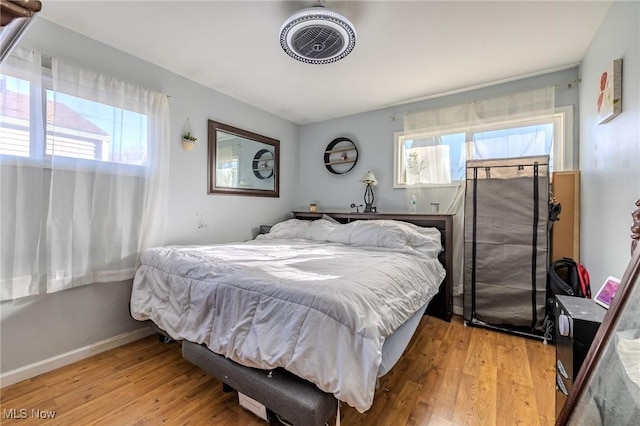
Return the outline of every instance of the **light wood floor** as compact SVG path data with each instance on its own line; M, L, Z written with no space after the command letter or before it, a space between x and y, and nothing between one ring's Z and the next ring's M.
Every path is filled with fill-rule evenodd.
M474 327L465 327L459 316L449 323L430 317L424 317L404 357L389 374L383 377L372 408L363 415L343 404L341 425L554 425L554 373L555 347L538 341ZM2 425L211 425L263 425L267 424L239 406L235 393L224 393L220 382L181 358L180 343L161 344L156 337L150 337L0 390ZM42 417L55 411L54 419L37 419L38 409Z

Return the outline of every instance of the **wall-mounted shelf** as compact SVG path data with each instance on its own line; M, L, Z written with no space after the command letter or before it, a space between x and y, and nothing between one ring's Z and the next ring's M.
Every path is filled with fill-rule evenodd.
M259 179L267 179L273 177L274 171L274 167L273 162L274 160L273 153L266 149L260 149L256 154L253 159L252 168L254 175Z
M346 160L334 161L327 163L325 163L325 165L329 165L344 164L354 163L358 160L353 159L355 160Z
M324 153L324 163L327 170L334 174L343 174L349 172L356 165L358 158L358 151L354 142L346 137L338 137L328 144Z
M337 148L325 151L325 153L330 153L328 154L342 152L353 151L355 147L351 146L346 146L348 147L338 148Z

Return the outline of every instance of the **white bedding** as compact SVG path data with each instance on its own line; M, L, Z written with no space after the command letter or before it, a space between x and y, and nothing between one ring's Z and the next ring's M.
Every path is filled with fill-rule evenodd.
M246 366L267 369L282 367L314 383L323 390L363 412L371 406L381 361L384 341L398 327L422 307L436 294L445 274L437 256L440 250L440 233L436 230L393 221L357 221L343 226L323 220L310 222L291 220L274 226L268 235L247 243L184 247L164 247L149 249L142 254L142 264L135 277L131 300L131 314L138 320L151 320L175 339L203 343L213 351Z

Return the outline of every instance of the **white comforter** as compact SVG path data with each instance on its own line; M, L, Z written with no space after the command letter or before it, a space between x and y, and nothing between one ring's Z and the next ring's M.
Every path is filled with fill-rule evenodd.
M292 220L275 226L266 237L245 243L187 247L164 247L149 249L142 254L142 265L135 276L131 302L132 316L139 320L151 320L175 339L203 343L213 351L246 366L267 369L282 367L314 383L323 390L363 412L372 405L384 339L435 295L444 276L444 270L436 257L441 248L439 231L402 223L383 221L354 222L347 225L338 225L325 221L307 222Z

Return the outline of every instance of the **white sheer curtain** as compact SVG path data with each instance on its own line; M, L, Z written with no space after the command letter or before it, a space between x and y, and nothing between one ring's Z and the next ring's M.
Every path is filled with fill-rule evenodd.
M449 158L450 154L448 145L436 145L430 146L411 148L405 150L410 161L410 166L408 167L407 180L407 184L412 184L422 182L430 182L438 184L449 183L451 174ZM424 167L425 163L432 167Z
M518 131L511 132L503 130L512 122L553 114L555 101L555 87L550 87L520 92L490 99L474 101L443 108L416 112L404 116L404 132L406 136L412 133L428 133L453 131L466 134L465 152L468 159L508 157L543 154L552 154L550 144L541 144L540 139L544 131L535 126L535 120L523 130L524 126L517 125ZM441 213L454 214L453 280L454 284L454 294L461 294L463 290L463 275L464 265L463 252L464 190L465 186L463 180L447 187L427 186L413 188L407 192L407 198L417 193L422 201L439 201ZM431 164L435 169L444 169L449 165ZM491 132L499 128L501 132ZM450 161L443 157L441 161Z
M16 48L5 61L0 69L2 76L2 89L0 95L0 214L0 295L2 300L22 297L46 291L46 282L40 278L46 277L46 266L41 257L41 242L44 238L46 215L49 193L46 183L51 173L40 166L31 158L29 140L44 140L44 127L31 126L32 121L43 122L43 110L34 106L29 95L36 88L42 86L41 57L35 52ZM14 84L10 85L9 77Z
M29 156L7 155L3 144L0 164L2 212L1 222L2 280L2 300L13 299L27 295L57 291L80 285L124 280L133 277L140 250L163 241L168 165L169 133L169 109L166 95L154 92L52 59L50 72L45 68L42 80L30 79L29 102L32 107L29 126L37 131L28 138ZM23 59L14 62L18 67L14 74L21 79L29 77L22 72L26 63L39 69L39 54L32 52L31 61ZM34 114L34 109L41 109L46 115L46 122ZM13 115L7 112L0 131L11 128L6 117Z

